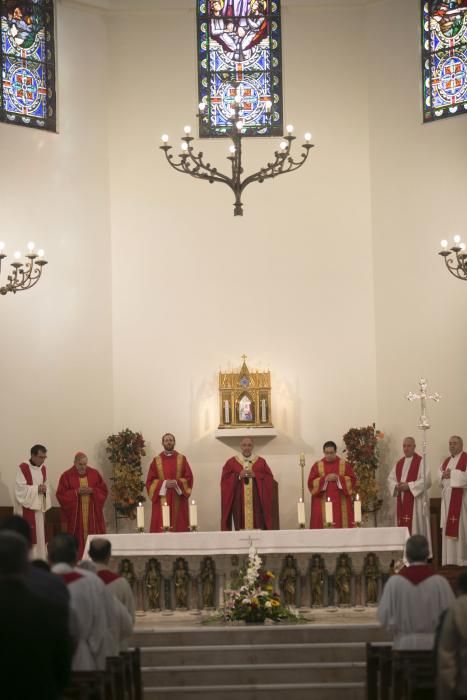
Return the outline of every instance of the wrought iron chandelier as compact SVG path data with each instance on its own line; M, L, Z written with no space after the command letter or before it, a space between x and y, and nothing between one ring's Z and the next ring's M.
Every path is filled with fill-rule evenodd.
M192 143L195 139L191 135L191 127L185 125L179 153L176 157L171 153L172 147L168 144L169 138L167 134L163 134L161 138L163 143L160 147L164 152L168 163L176 170L196 178L206 180L210 183L219 182L225 184L233 191L235 199L234 206L234 216L243 216L242 193L247 186L254 182L262 183L267 179L276 177L299 169L307 160L310 150L313 146L310 133L305 133L302 153L295 159L291 154L292 144L296 138L293 134L293 125L288 125L279 145L279 149L273 152L274 158L258 171L243 178L242 152L242 141L246 134L241 94L237 91L230 113L230 126L226 134L232 141L227 158L231 164L231 175L223 173L209 163L204 161L204 155L201 150L196 153ZM206 103L200 102L197 117L199 121L206 119ZM267 112L271 111L272 103L267 102Z
M454 245L448 249L448 240L441 240L441 250L439 253L444 259L446 266L450 273L458 279L465 281L467 281L467 254L465 251L466 245L462 241L460 235L455 235L453 238Z
M20 251L16 251L13 256L14 260L10 265L12 269L7 277L6 285L0 286L0 295L5 295L9 292L15 293L29 289L35 285L41 277L43 269L47 262L44 258L44 251L40 249L35 253L35 243L31 242L27 245L28 251L25 255L26 261L21 261L22 255ZM0 241L0 285L1 281L2 263L7 256L4 251L5 247L4 243Z

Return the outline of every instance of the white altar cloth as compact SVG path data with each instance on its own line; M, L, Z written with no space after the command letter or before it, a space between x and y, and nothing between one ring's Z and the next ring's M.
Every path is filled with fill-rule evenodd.
M205 556L241 554L247 554L251 543L260 554L313 553L328 554L346 552L402 552L410 533L406 527L379 527L375 528L330 529L314 530L307 529L263 531L259 530L243 531L225 531L170 533L136 533L108 534L104 536L112 543L112 557L150 557L167 555L183 557L200 555ZM84 557L88 559L88 548L91 540L102 535L90 535L87 540Z

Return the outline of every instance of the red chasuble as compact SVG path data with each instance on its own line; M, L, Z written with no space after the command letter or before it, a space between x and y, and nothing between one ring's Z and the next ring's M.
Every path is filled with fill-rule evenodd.
M409 530L412 535L412 525L413 515L414 497L410 490L397 494L397 522L399 527L406 526ZM422 457L418 454L414 452L408 471L406 479L407 482L412 482L417 480ZM402 472L405 459L403 456L396 464L396 479L399 484L402 479Z
M168 455L162 452L151 462L146 482L146 486L152 505L152 512L150 532L163 532L162 505L168 503L170 510L170 522L171 530L175 532L184 532L189 530L189 515L188 502L193 486L193 477L191 469L184 455L175 451ZM176 480L181 492L180 496L175 489L168 488L165 496L159 494L165 480Z
M31 529L31 536L33 545L37 544L37 539L35 515L36 511L23 507L22 510L22 516L28 523ZM29 464L25 462L20 464L19 467L23 475L28 486L33 486L33 480ZM45 465L42 465L41 470L43 479L42 483L46 483L46 469ZM47 533L45 530L45 537L47 543Z
M445 533L446 537L457 539L459 535L459 525L464 489L455 487L451 489L451 493L448 514L445 529ZM467 467L467 452L462 452L457 463L456 469L465 472ZM443 472L445 471L451 458L450 456L443 463L441 468Z
M314 464L311 469L308 480L308 487L312 495L310 528L315 529L323 528L326 524L325 513L325 502L329 497L333 505L333 520L335 528L350 528L354 526L352 495L355 489L356 477L350 464L337 457L333 462L322 460ZM326 477L329 473L338 475L341 489L335 481L328 482L326 487Z
M232 530L232 521L235 530L245 529L247 524L245 522L245 488L244 480L238 477L244 467L241 458L233 457L226 462L223 468L221 480L221 530ZM255 479L250 479L252 491L253 528L257 529L272 530L273 475L264 458L253 456L251 469L255 475Z
M88 534L102 534L106 533L103 511L104 504L108 494L107 486L97 470L88 466L85 473L82 477L74 465L61 475L56 494L61 507L62 522L67 533L75 535L79 543L78 559L82 558ZM87 496L79 495L78 491L81 486L87 486L93 488L93 493Z

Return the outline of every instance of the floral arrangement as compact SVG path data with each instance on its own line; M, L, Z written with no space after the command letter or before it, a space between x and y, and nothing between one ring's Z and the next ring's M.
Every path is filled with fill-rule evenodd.
M222 619L227 622L243 620L247 623L261 623L268 619L277 622L288 620L298 621L298 614L289 608L282 605L279 595L273 591L273 583L274 575L269 571L263 571L261 567L262 561L255 548L250 546L248 565L243 577L243 581L238 590L226 590L224 606L221 613Z
M145 453L145 442L141 433L132 431L127 428L119 433L108 436L107 441L106 453L113 468L112 483L112 494L115 507L119 513L133 519L136 517L136 507L139 502L143 502L146 498L141 494L144 487L142 476L141 460Z
M348 460L352 465L356 474L358 482L358 488L363 510L367 512L371 512L378 509L380 505L378 497L378 485L376 481L376 470L378 466L378 453L377 446L378 440L382 439L385 435L380 431L376 430L374 422L372 425L360 428L352 428L343 436Z

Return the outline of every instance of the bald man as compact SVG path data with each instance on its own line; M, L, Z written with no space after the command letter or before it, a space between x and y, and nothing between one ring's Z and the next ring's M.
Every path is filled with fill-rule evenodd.
M61 475L56 494L61 507L62 519L67 533L74 535L79 542L78 559L82 558L88 534L104 534L106 530L103 509L108 493L107 487L100 473L88 465L88 456L82 452L78 452L75 456L73 466Z
M407 527L411 535L420 534L427 538L429 545L429 554L431 558L431 546L429 500L425 493L431 486L431 477L428 467L424 476L423 469L423 460L421 455L416 452L416 444L413 437L405 437L402 446L404 456L395 464L388 477L388 484L391 495L396 498L396 525L400 527Z
M442 552L442 565L448 565L467 566L467 453L463 451L463 441L460 436L454 435L449 438L449 448L450 456L445 459L440 467L439 474L442 495L441 504Z

